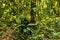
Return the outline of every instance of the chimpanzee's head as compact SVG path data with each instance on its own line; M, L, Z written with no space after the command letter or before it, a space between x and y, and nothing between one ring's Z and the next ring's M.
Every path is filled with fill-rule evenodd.
M23 18L21 21L21 24L29 24L29 20L27 18Z

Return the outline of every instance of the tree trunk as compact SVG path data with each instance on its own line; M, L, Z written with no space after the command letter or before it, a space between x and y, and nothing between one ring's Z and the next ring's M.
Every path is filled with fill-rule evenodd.
M32 9L36 7L36 0L32 0L34 1L31 0L31 19L31 23L35 23L36 21L35 17L36 19L36 12Z

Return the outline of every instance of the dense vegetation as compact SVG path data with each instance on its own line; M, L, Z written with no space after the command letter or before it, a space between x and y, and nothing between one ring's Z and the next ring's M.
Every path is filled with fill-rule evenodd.
M0 0L0 40L5 40L3 39L8 40L60 40L60 0ZM21 31L21 27L20 29L21 21L25 18L29 21L31 27L28 27L30 25L26 26L27 28L25 29L23 29L23 34ZM35 24L35 26L31 26L31 25ZM29 34L30 33L32 34Z

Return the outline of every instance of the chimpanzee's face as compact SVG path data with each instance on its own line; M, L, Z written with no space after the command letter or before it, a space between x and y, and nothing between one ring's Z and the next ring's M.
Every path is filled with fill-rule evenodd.
M24 24L28 24L30 22L25 18L21 20L21 23Z

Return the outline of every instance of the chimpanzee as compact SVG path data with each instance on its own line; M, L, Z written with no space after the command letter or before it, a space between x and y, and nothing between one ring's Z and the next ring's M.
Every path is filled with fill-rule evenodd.
M28 26L29 22L26 18L23 18L21 22L20 28L22 33L23 33L23 30L26 29L27 29L27 24Z

